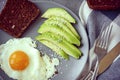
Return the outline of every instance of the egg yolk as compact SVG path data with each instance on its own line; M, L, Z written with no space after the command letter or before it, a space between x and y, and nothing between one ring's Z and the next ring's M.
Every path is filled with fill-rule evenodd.
M23 70L27 67L29 63L29 59L25 52L21 51L17 51L13 52L9 59L9 63L12 69L17 70Z

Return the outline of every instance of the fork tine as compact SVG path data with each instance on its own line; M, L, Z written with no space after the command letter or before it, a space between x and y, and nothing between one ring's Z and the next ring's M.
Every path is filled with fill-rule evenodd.
M102 27L101 31L96 41L96 46L101 46L101 42L100 44L102 38L100 37L103 37L104 32L103 32L105 24L105 22Z
M105 34L106 39L104 41L105 45L104 43L104 48L107 49L108 47L109 41L108 43L112 29L113 25L112 25L108 27L106 31L107 31L106 36Z
M97 39L96 45L97 44L96 46L98 46L102 48L107 49L108 47L108 43L110 42L108 42L110 35L113 25L112 26L108 26L103 32L104 27L102 27L102 29L98 38Z
M109 39L112 28L112 26L108 26L105 31L102 38L104 38L102 40L102 44L101 48L103 48L107 50L109 42Z
M103 44L105 36L106 35L106 31L104 31L100 34L102 35L98 38L100 38L99 41L99 47L103 48L104 42Z

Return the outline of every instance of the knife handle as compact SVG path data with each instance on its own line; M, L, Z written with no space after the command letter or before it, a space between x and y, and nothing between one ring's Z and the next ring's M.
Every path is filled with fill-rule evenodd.
M98 75L105 71L113 62L116 57L120 54L120 41L108 54L104 56L102 60L100 62L99 66Z

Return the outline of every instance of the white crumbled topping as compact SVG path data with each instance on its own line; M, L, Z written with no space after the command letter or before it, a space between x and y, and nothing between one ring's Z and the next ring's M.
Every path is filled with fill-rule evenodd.
M47 71L46 76L48 78L52 77L55 73L57 71L55 67L55 66L59 65L59 60L56 58L51 59L46 55L43 56L44 63L45 61Z

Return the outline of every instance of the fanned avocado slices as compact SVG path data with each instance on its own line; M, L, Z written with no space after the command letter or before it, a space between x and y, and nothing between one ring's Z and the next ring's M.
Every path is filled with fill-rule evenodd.
M59 35L48 32L44 33L36 37L36 38L38 41L45 40L50 42L53 43L61 48L64 52L73 57L77 59L80 58L80 57L82 54L80 50L73 45L68 42L65 40L60 36Z
M59 16L63 18L72 23L75 23L75 20L65 9L61 8L57 7L59 8L50 8L41 16L44 18L49 18L53 16Z
M51 49L55 52L62 57L67 60L69 59L69 56L71 56L77 59L79 59L80 58L82 54L81 51L75 46L80 46L80 37L76 30L75 29L73 25L72 27L72 23L75 23L75 20L65 9L57 7L58 8L50 8L40 17L44 18L48 18L48 19L44 21L44 22L40 27L38 30L38 33L41 33L36 37L36 41L37 40Z
M54 20L49 20L49 19L45 21L46 24L51 25L55 25L63 29L71 35L76 37L66 25L58 21Z
M39 40L39 41L54 51L59 55L62 57L67 60L69 59L69 55L64 52L61 48L58 47L60 46L54 45L56 44L49 42L51 41L43 40ZM36 37L36 39L37 39L37 38Z
M43 23L38 30L38 33L53 32L52 33L61 35L62 36L68 41L73 44L77 45L78 47L80 45L80 41L76 38L78 37L74 37L76 36L70 34L62 28L54 24L52 25L53 24L49 24Z
M74 35L79 39L80 39L80 37L76 30L75 29L73 25L72 27L72 24L65 19L61 17L57 16L53 16L48 19L49 20L54 20L60 23L61 23L65 24L67 28L69 28Z

